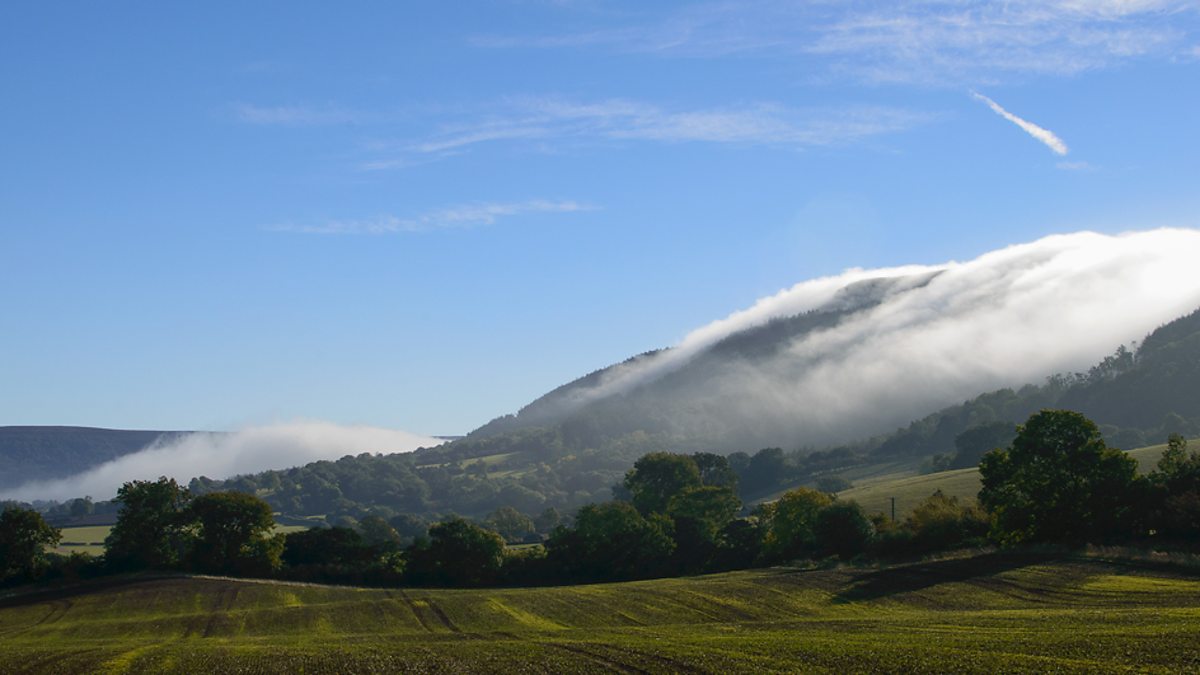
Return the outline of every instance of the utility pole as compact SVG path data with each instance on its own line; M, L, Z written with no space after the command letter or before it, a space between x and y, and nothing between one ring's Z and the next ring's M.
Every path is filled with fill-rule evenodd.
M891 496L891 518L893 522L896 522L896 498Z

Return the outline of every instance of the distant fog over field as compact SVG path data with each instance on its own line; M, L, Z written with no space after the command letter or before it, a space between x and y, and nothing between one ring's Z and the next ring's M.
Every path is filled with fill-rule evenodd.
M171 436L142 450L105 463L87 471L65 479L27 483L4 493L0 497L21 500L54 499L60 500L85 496L101 499L112 498L122 483L135 479L152 480L162 476L172 477L185 484L193 477L204 476L217 479L266 470L293 467L320 460L333 460L346 455L405 452L441 444L443 440L395 430L364 426L346 426L316 421L301 421L248 428L231 433L212 433L200 432Z

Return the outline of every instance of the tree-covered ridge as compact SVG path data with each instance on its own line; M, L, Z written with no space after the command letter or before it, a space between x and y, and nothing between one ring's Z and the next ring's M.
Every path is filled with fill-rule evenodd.
M164 437L187 432L139 430L125 430L62 426L0 426L0 464L5 468L0 473L0 489L15 487L27 481L63 478L83 471L100 464L137 451Z
M1008 424L1010 429L1037 410L1056 407L1079 411L1097 422L1105 440L1121 448L1142 447L1174 433L1188 436L1200 432L1200 309L1152 331L1134 351L1123 345L1085 373L1064 373L1051 376L1041 385L1027 385L1018 389L999 389L924 417L895 432L861 443L844 446L836 450L876 459L946 454L945 468L974 466L987 447L971 449L966 462L953 460L960 449L956 442L963 433L985 426ZM990 447L1005 445L1003 437Z
M839 290L834 297L819 307L791 316L779 316L723 337L671 369L627 389L594 396L603 383L616 379L626 370L653 365L654 361L672 356L673 348L647 352L583 376L546 394L521 409L517 414L499 417L470 434L470 438L481 439L534 426L559 430L571 443L579 447L595 447L635 432L666 435L677 448L695 451L713 447L745 451L780 443L794 433L750 416L742 423L730 420L725 410L730 402L719 394L732 371L743 368L766 367L782 350L804 336L836 327L849 317L879 305L888 294L900 287L909 289L927 284L935 275L862 280Z
M584 504L609 499L613 487L638 457L654 451L709 451L729 455L729 463L739 479L740 498L748 502L790 486L834 480L844 469L887 461L933 457L938 468L975 466L986 451L1009 444L1018 423L1040 409L1058 407L1077 409L1096 420L1106 441L1118 447L1137 447L1173 434L1195 435L1200 426L1200 310L1156 330L1134 351L1121 347L1086 373L1055 375L1042 384L990 392L922 418L897 431L859 443L821 450L768 448L746 454L716 444L692 448L681 436L636 430L610 436L601 431L587 432L601 420L593 415L585 425L581 417L552 427L530 427L489 435L473 434L457 441L409 455L363 455L222 481L199 479L191 485L197 493L231 488L261 495L280 513L296 516L325 516L328 522L376 513L389 518L402 512L432 517L449 512L479 518L507 505L531 517L550 507L566 513ZM1146 399L1158 401L1162 412L1106 418L1107 410L1141 410Z

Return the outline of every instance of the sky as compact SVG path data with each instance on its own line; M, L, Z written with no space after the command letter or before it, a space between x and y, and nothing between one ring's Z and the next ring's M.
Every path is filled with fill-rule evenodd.
M3 3L0 19L0 424L65 424L128 428L219 430L304 418L438 434L463 433L584 373L677 341L694 329L799 282L845 270L973 259L987 251L1057 233L1200 226L1200 2L1155 0L656 3L515 0L484 3Z

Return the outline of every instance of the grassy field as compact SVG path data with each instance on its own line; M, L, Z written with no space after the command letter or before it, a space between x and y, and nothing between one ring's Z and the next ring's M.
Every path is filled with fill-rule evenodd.
M67 527L61 528L62 538L58 546L49 550L66 556L73 552L80 552L92 555L100 555L104 553L104 541L113 526L105 525L101 526ZM285 533L309 529L305 526L275 524L274 531L278 533Z
M536 589L442 590L338 588L209 578L159 578L93 586L84 590L0 599L0 673L159 672L339 673L344 672L948 672L1179 672L1200 670L1200 577L1134 563L1010 554L994 554L883 569L767 570L645 582Z
M969 468L924 475L899 474L885 475L857 482L855 486L838 494L838 499L855 500L869 513L884 513L890 515L891 498L896 498L896 516L902 519L919 503L939 489L947 495L974 500L980 488L978 468ZM1144 473L1151 471L1166 448L1164 444L1130 450L1129 454L1138 460L1140 471ZM1200 441L1191 441L1191 447L1200 447Z

